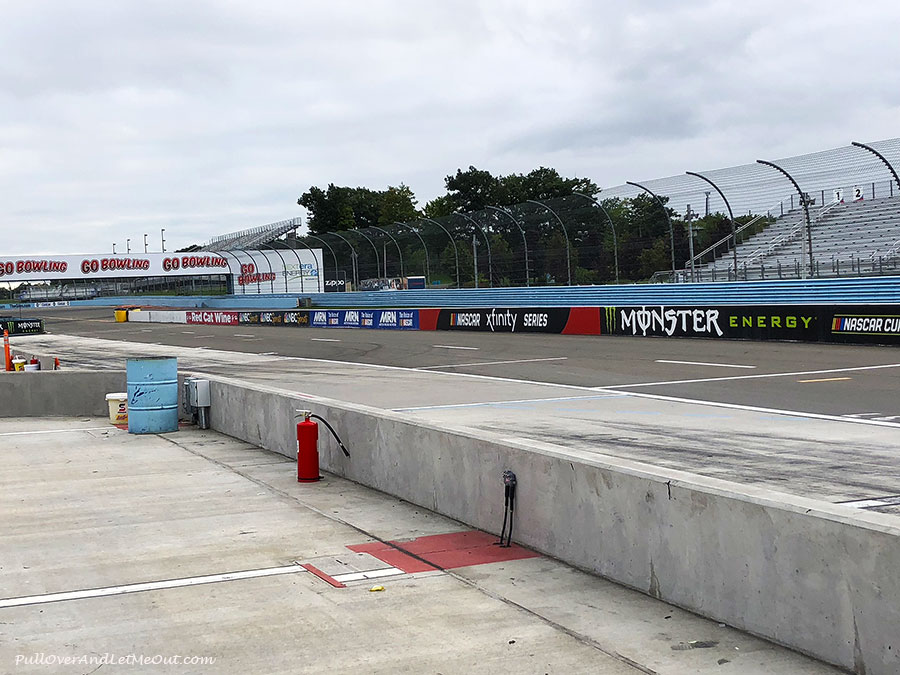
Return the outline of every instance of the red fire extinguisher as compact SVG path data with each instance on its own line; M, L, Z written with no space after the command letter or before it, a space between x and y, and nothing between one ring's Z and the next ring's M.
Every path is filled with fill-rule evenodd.
M322 417L305 410L297 411L298 415L303 417L302 421L297 424L297 441L298 445L297 464L298 482L315 482L321 479L319 472L319 458L317 446L318 434L318 425L312 418L320 420L329 430L334 437L345 456L350 457L349 452L331 425Z

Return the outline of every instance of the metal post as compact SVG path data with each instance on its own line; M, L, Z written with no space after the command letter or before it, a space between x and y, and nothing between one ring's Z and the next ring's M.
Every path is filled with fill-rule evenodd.
M811 224L807 199L796 180L785 170L781 167L769 161L763 160L757 160L758 163L774 168L785 176L792 184L795 188L800 198L801 203L803 207L807 231L809 262L809 271L810 277L814 272L814 265Z
M528 253L527 240L525 231L516 219L507 211L494 206L487 206L486 204L485 208L495 211L511 219L520 231L523 239L525 263L526 281L526 286L530 288L530 271Z
M370 228L383 233L392 240L398 250L398 254L400 265L400 277L406 277L405 272L402 251L398 241L389 233L384 229L374 226ZM387 272L386 255L385 256L385 276L387 276Z
M615 274L615 279L617 285L619 282L618 252L616 230L613 222L609 214L601 202L585 194L578 192L573 192L573 194L586 199L590 201L600 208L606 217L612 231L614 248Z
M567 286L572 286L571 264L570 255L570 242L568 234L564 224L562 220L557 213L544 203L537 200L530 200L526 200L526 202L538 205L550 212L556 219L559 223L564 233L566 241L567 269Z
M475 234L473 233L472 237L473 257L474 283L475 290L478 288L478 277L477 254L477 239Z
M144 240L144 253L146 254L148 251L148 234L143 234Z
M165 245L166 241L164 236L165 232L165 228L161 228L161 250L164 254L166 250Z
M657 202L662 209L669 225L670 235L671 264L672 278L673 282L675 279L675 271L676 267L675 262L674 239L674 228L667 209L659 197L653 192L644 186L640 184L630 181L626 181L627 184L637 187L651 195Z
M126 241L126 254L130 255L130 238L127 238Z
M354 229L350 230L345 230L346 233L353 233L359 235L369 242L375 254L376 270L376 276L380 276L380 260L377 249L373 240L371 239L360 230L358 229Z
M398 223L396 222L392 225L399 227L404 227L413 233L420 241L422 245L425 257L425 273L426 287L428 286L430 273L429 253L424 238L411 226L404 223Z
M699 178L705 181L715 189L725 204L728 210L732 233L733 265L735 280L737 280L738 268L737 239L736 241L736 226L731 205L721 189L710 179L704 175L696 172L687 171L686 174ZM708 203L708 192L707 194L707 205ZM783 205L782 207L782 216L783 214Z
M483 235L486 244L488 257L488 268L489 284L491 288L493 287L492 270L492 252L489 238L486 230L480 226L480 224L473 218L464 213L458 212L453 214L461 217L472 223Z
M449 231L445 227L435 220L430 218L422 218L425 222L429 222L435 225L446 233L452 245L454 251L457 289L461 287L460 280L459 263L458 250L455 241Z

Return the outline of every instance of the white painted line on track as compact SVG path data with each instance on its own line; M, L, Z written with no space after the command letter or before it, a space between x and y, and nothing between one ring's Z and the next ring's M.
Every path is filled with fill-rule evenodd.
M236 580L280 575L308 571L300 565L290 565L288 566L250 570L203 576L157 581L56 593L0 599L0 609L21 606L43 604L62 601L101 597L190 586Z
M658 359L654 362L660 363L703 366L748 369L754 369L758 366L750 365L743 365L719 363L697 362L672 360Z
M452 404L443 404L415 407L395 408L391 410L394 412L412 412L416 411L461 408L482 407L502 405L572 401L587 400L593 400L615 398L625 398L632 395L628 393L623 393L619 394L584 396L558 397L549 398L505 400L472 403Z
M195 334L195 331L181 331L182 334Z
M416 368L419 370L427 370L449 368L470 367L490 365L497 365L523 363L568 360L568 357L549 357L547 358L540 358L483 362L466 363L430 366Z
M854 379L850 377L835 377L833 378L821 378L813 379L797 380L798 383L820 383L825 382L848 381Z
M432 347L437 348L451 349L460 350L478 350L481 348L475 347L464 346L442 345L432 345Z
M594 389L617 389L684 384L753 379L773 378L849 372L895 368L900 368L900 363L881 365L806 371L759 374L739 376L727 376L723 377L665 381L637 383L606 385Z
M245 338L255 338L256 336L252 334L234 334L234 337Z
M74 428L70 429L54 430L20 431L22 432L6 432L0 433L0 436L18 436L25 435L48 434L70 433L73 432L87 431L110 430L116 427L109 425L104 427Z
M257 354L261 356L272 356L277 355L277 352L261 352Z
M311 341L328 342L341 342L341 339L329 338L310 338Z

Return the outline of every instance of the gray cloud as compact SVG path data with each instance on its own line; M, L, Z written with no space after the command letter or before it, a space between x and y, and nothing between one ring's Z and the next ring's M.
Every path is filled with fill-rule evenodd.
M894 37L900 24L900 6L876 1L859 8L836 2L644 2L474 0L427 3L399 0L318 3L229 1L128 3L47 1L4 5L0 36L0 193L3 253L99 251L149 233L154 243L162 226L171 246L185 246L223 232L300 215L295 198L312 184L386 185L406 182L423 202L443 192L443 176L472 164L498 172L525 172L542 164L607 185L680 173L687 168L714 168L833 147L860 138L868 140L898 136L900 82Z

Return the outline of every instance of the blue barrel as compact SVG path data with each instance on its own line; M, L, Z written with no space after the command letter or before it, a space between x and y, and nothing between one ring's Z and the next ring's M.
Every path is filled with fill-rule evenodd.
M178 430L178 402L177 359L169 357L127 359L128 433L143 434L173 432Z

